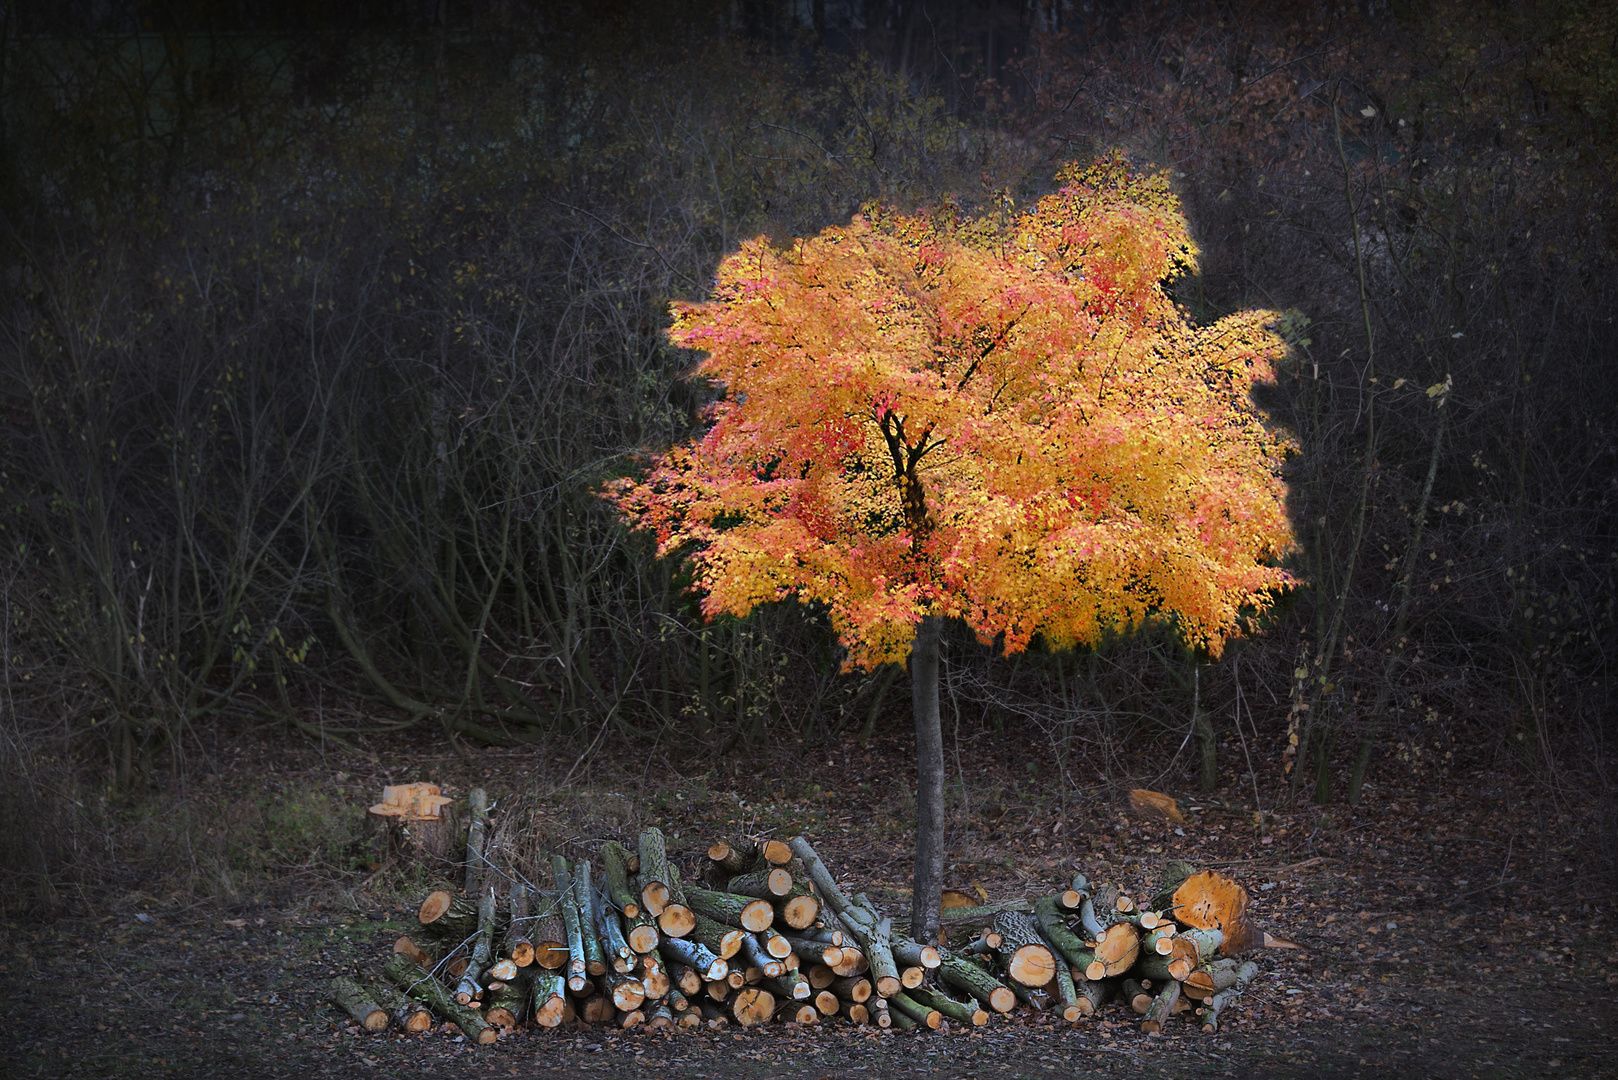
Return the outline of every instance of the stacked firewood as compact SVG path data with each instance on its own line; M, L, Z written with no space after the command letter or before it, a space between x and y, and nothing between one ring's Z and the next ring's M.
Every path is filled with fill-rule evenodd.
M367 1032L396 1026L420 1032L448 1020L480 1044L530 1023L544 1029L575 1021L661 1028L752 1026L780 1019L810 1025L835 1019L903 1030L954 1023L978 1027L1021 1006L1076 1021L1118 999L1143 1016L1142 1031L1158 1033L1182 1014L1212 1032L1258 971L1230 955L1258 945L1289 945L1257 930L1246 915L1246 890L1221 874L1170 863L1159 892L1146 903L1080 875L1063 891L1027 903L944 909L945 931L955 948L909 939L864 893L845 893L805 838L714 843L702 875L684 881L657 828L642 830L634 850L608 840L593 859L514 857L513 829L491 833L488 799L472 792L464 888L433 888L418 907L419 934L399 938L378 979L368 986L349 978L334 979L330 994Z

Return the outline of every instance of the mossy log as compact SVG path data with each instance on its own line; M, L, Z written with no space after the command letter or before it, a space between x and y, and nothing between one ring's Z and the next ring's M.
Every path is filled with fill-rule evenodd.
M365 1032L374 1033L385 1030L389 1023L389 1013L372 999L371 995L354 980L347 977L340 976L330 979L329 992L331 999L339 1004Z
M942 1013L929 1005L922 1004L904 992L900 992L888 999L889 1006L929 1029L937 1029L944 1018Z
M1158 890L1147 906L1157 911L1166 911L1174 907L1174 893L1185 880L1197 872L1194 865L1183 860L1175 859L1166 862L1160 872Z
M631 883L633 876L629 869L630 853L616 841L607 841L601 848L604 886L608 899L623 915L626 920L637 920L641 915L639 894Z
M533 959L535 964L548 970L555 970L565 967L570 957L565 924L561 914L560 893L551 892L538 894L534 899L534 913L531 934L534 951Z
M485 1021L505 1032L514 1031L526 1017L529 1004L530 991L526 979L491 983L485 994L482 1011Z
M1141 1025L1141 1032L1149 1034L1161 1034L1164 1026L1173 1015L1180 998L1181 984L1176 980L1168 980L1149 1006Z
M771 867L732 878L725 887L726 892L774 901L790 894L794 883L791 873L782 867Z
M1145 1015L1154 997L1140 979L1127 978L1122 981L1121 988L1124 999L1133 1011L1140 1015Z
M458 941L465 939L476 931L478 916L476 900L459 896L447 888L434 888L423 900L418 909L418 921L425 930L443 940Z
M812 997L814 991L807 979L794 972L784 972L774 977L767 976L761 983L782 1001L806 1001Z
M596 930L609 963L614 971L621 973L628 972L633 966L634 954L623 935L621 918L607 899L603 890L597 887L592 892L592 912L594 916Z
M1095 1015L1119 992L1120 979L1108 979L1093 981L1077 976L1074 981L1079 1009L1083 1015Z
M1183 958L1151 955L1139 958L1133 969L1140 976L1157 981L1182 981L1190 975L1193 969L1191 962Z
M498 1033L477 1011L458 1004L447 987L404 955L396 953L390 956L384 967L385 975L407 995L427 1005L441 1016L455 1023L472 1043L489 1044L496 1040Z
M755 932L769 929L773 924L775 915L773 907L768 901L736 894L689 888L686 892L687 902L692 911L717 922Z
M975 1027L985 1026L989 1021L989 1013L977 1005L961 1002L933 988L920 987L907 992L914 1000L937 1011L947 1018Z
M419 1002L409 999L393 986L385 983L376 983L370 987L371 994L378 1004L387 1011L395 1026L408 1033L420 1033L432 1029L434 1022L431 1011Z
M1003 1013L1010 1012L1017 1002L1014 992L980 967L961 957L951 954L945 954L938 972L941 979L948 984L967 993L994 1012Z
M663 834L657 827L646 827L640 834L638 842L639 865L638 878L641 907L651 916L659 916L671 898L670 882L672 878L666 852Z
M1232 986L1236 982L1239 963L1235 958L1222 958L1209 964L1204 968L1191 972L1185 981L1184 993L1195 1000L1204 1000L1216 993Z
M918 967L928 970L936 970L942 962L940 950L935 946L921 944L901 934L892 933L889 939L890 949L897 964L912 967Z
M1071 1022L1078 1020L1087 1013L1080 1005L1076 988L1068 964L1058 963L1050 985L1054 990L1058 1007L1064 1020Z
M1045 941L1070 965L1083 971L1095 960L1093 951L1086 947L1085 943L1067 927L1065 914L1060 910L1057 897L1047 896L1036 900L1033 913Z
M594 903L594 892L591 882L593 869L590 860L579 860L572 869L572 897L579 921L581 942L584 954L586 973L592 977L604 975L609 967L601 937L597 931Z
M740 927L725 924L716 921L700 913L695 913L693 929L685 940L693 941L702 945L723 960L729 960L740 952L743 940L748 932Z

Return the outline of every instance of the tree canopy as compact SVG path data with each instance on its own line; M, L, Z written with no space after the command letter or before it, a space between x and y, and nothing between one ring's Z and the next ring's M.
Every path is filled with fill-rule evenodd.
M673 305L672 341L707 353L694 372L724 388L705 437L662 455L644 480L620 480L609 491L629 520L656 533L660 553L688 553L706 615L745 615L760 604L790 598L824 607L854 666L904 660L918 622L929 616L957 617L1010 654L1039 636L1060 648L1166 617L1187 641L1214 652L1290 578L1276 563L1292 543L1279 470L1287 442L1267 428L1250 392L1286 351L1267 311L1243 311L1197 327L1165 286L1194 268L1197 251L1165 174L1139 175L1117 154L1058 174L1058 189L1020 214L1009 207L973 218L950 206L909 214L873 207L844 225L782 247L754 238L721 263L712 300Z

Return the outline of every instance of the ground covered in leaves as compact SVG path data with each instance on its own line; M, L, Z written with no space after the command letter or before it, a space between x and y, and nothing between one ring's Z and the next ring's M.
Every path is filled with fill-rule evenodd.
M1562 841L1554 812L1527 821L1524 794L1505 781L1470 778L1411 798L1374 787L1361 808L1273 807L1254 786L1196 801L1183 826L1126 817L1121 790L1105 785L1061 799L1024 764L977 758L959 767L949 886L999 899L1052 891L1078 868L1144 894L1165 857L1223 868L1249 886L1260 921L1307 948L1261 954L1262 976L1217 1036L1176 1021L1168 1038L1142 1037L1134 1014L1115 1002L1100 1018L1069 1024L1020 1012L982 1029L900 1034L830 1023L802 1029L779 1024L746 1032L632 1033L594 1026L523 1032L478 1049L452 1031L363 1036L323 998L331 974L373 971L411 922L419 884L369 862L359 830L353 866L199 900L195 890L81 898L79 911L47 921L12 920L0 930L0 1005L13 1043L2 1071L17 1076L375 1077L421 1075L844 1078L922 1075L949 1077L1423 1077L1464 1079L1618 1076L1618 1050L1604 1034L1618 1029L1618 948L1599 884ZM358 817L386 780L435 778L449 789L538 790L545 803L551 844L579 849L659 823L675 855L695 857L712 838L750 831L809 835L833 871L899 912L907 889L910 835L907 748L899 741L809 751L791 766L762 763L708 769L641 764L640 772L594 764L558 785L576 762L530 750L449 755L431 747L395 749L389 757L311 755L215 771L199 780L223 806L272 781L275 792L326 790Z

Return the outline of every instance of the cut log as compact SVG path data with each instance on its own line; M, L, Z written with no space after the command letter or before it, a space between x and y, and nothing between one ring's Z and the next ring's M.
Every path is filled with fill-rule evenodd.
M601 936L597 933L594 903L594 891L591 884L592 866L590 860L579 860L572 869L572 895L579 922L582 947L584 952L586 972L592 977L604 975L609 967Z
M489 967L486 973L486 979L493 981L510 982L518 977L520 970L512 959L508 957L503 957L494 961Z
M617 1016L617 1021L620 1027L625 1030L632 1030L640 1027L646 1021L646 1015L643 1010L637 1009Z
M738 927L722 924L699 913L695 913L693 929L686 939L701 944L721 959L729 960L740 952L747 931Z
M727 1000L732 989L728 981L724 980L707 981L704 985L704 991L709 998L717 1002L723 1002Z
M475 787L469 792L468 801L469 821L464 866L464 889L469 896L481 897L485 890L485 881L492 869L485 852L488 834L490 805L487 793L482 787Z
M820 901L809 892L800 890L795 882L793 893L781 899L776 905L780 921L787 927L798 930L806 929L814 925L819 916Z
M1117 922L1107 928L1098 940L1094 950L1095 960L1088 967L1085 974L1091 981L1123 974L1133 966L1140 952L1138 928L1127 922Z
M967 1004L950 997L935 989L921 987L908 992L913 999L923 1005L929 1006L948 1018L973 1027L985 1026L989 1021L989 1013L975 1004Z
M1174 1014L1180 998L1181 986L1180 981L1168 980L1149 1006L1141 1024L1141 1032L1149 1034L1162 1034L1163 1027Z
M569 991L575 994L583 994L588 981L588 973L579 908L575 900L571 871L565 859L560 854L552 856L552 867L558 892L557 903L565 928L568 947L567 982Z
M442 795L438 786L430 783L385 786L382 802L369 808L369 814L386 825L383 862L398 862L419 866L435 874L454 864L452 819L444 810L453 800Z
M1185 981L1183 993L1196 1000L1205 1000L1214 994L1231 986L1236 982L1239 963L1233 958L1225 958L1213 962L1205 968L1191 972Z
M787 942L790 950L804 960L812 964L817 963L829 966L841 960L841 947L795 935L777 935Z
M1130 808L1136 815L1146 819L1165 821L1177 824L1184 824L1186 820L1179 808L1177 800L1164 794L1146 789L1134 789L1129 792Z
M1013 912L1003 912L995 918L994 929L1001 937L1000 945L995 950L1003 968L1011 979L1030 987L1043 987L1051 981L1058 966L1052 948L1045 943L1034 918L1025 914Z
M869 971L869 966L863 953L851 946L846 945L841 948L841 955L838 963L829 965L837 976L861 975Z
M536 1024L542 1027L555 1027L562 1024L567 1003L565 993L566 986L565 977L556 971L542 970L531 979L531 992L532 1014Z
M459 1004L466 1005L482 997L481 979L492 962L492 946L497 908L494 892L491 888L478 899L478 926L466 969L462 974L456 987L455 998Z
M1237 975L1234 984L1210 997L1201 1010L1202 1029L1206 1032L1217 1032L1222 1015L1238 1000L1248 984L1257 976L1258 969L1255 963L1249 961L1242 964L1237 970Z
M899 992L902 988L897 967L889 945L889 937L892 921L884 917L868 929L855 928L855 935L863 947L865 956L870 965L872 980L879 997L888 998Z
M1119 991L1119 980L1113 979L1094 981L1082 978L1074 978L1074 984L1078 999L1077 1003L1082 1014L1088 1016L1098 1014L1102 1008Z
M645 987L641 980L630 975L613 972L606 976L610 997L615 1008L621 1011L631 1011L639 1007L646 999Z
M717 922L755 932L768 929L773 925L775 914L772 905L767 901L741 895L690 888L686 890L687 901L693 911Z
M760 857L756 843L749 841L740 841L734 844L721 840L710 845L707 853L712 865L708 880L721 883L746 872Z
M415 963L422 967L430 970L436 963L433 956L418 946L410 936L401 936L396 941L393 948L393 952L405 955Z
M742 942L741 957L749 964L757 967L767 977L777 977L785 970L780 960L768 953L757 935L747 935Z
M659 943L659 952L672 963L689 966L701 980L722 980L728 972L728 966L725 959L717 955L699 940L690 937L669 939Z
M1139 979L1125 979L1122 984L1122 990L1125 1000L1136 1013L1144 1016L1152 1003L1153 996Z
M384 968L386 976L407 995L427 1005L440 1015L455 1023L471 1042L485 1045L496 1041L498 1033L477 1011L458 1004L449 990L429 973L405 956L397 953L390 956Z
M782 867L773 867L732 878L726 885L726 892L774 901L787 896L792 892L793 880L791 873Z
M512 960L519 968L531 965L534 959L534 948L530 936L530 893L526 883L518 881L511 885L508 895L508 924L500 949L501 953Z
M686 996L693 996L701 993L705 981L703 977L689 965L682 962L669 961L668 969L672 984L671 994L677 991Z
M666 1001L655 1005L647 1015L645 1025L648 1030L664 1029L671 1030L675 1027L675 1021L670 1008Z
M935 946L920 944L905 936L895 933L890 935L889 943L891 951L897 964L918 967L928 970L936 970L942 962L939 949Z
M811 998L814 992L808 980L793 972L785 972L776 977L767 977L762 980L762 985L773 993L781 1001L806 1001Z
M424 929L443 940L458 941L466 938L476 931L478 917L476 901L463 898L444 888L433 889L424 899L418 910L418 920Z
M1017 1004L1014 992L981 968L961 957L946 954L938 971L944 982L965 992L989 1008L992 1012L1007 1013Z
M1141 941L1141 947L1142 951L1159 955L1171 955L1174 950L1174 942L1175 932L1172 927L1161 927L1148 932Z
M1135 971L1146 978L1158 981L1182 981L1188 977L1193 969L1192 962L1181 957L1165 957L1156 955L1142 956L1135 966Z
M621 918L606 895L605 889L598 887L592 891L591 906L597 934L607 958L614 971L624 973L632 969L634 954L623 935Z
M839 977L829 984L833 992L839 996L857 1002L864 1002L869 1000L875 990L868 979L859 976Z
M1173 891L1171 908L1173 917L1182 924L1199 929L1220 929L1226 938L1219 951L1224 955L1236 954L1263 944L1265 934L1248 915L1249 896L1245 888L1233 879L1210 869L1188 875Z
M871 1023L870 1012L866 1004L840 999L840 1006L842 1014L847 1017L851 1023L862 1026Z
M818 1012L822 1015L829 1017L835 1015L840 1009L840 1000L835 994L828 990L819 990L815 995L813 1003Z
M926 976L925 969L917 966L901 968L900 975L901 991L914 989L922 985Z
M541 893L535 900L535 914L531 932L535 964L548 970L555 970L565 967L570 957L565 924L562 918L558 892Z
M757 1026L766 1022L773 1017L775 1009L775 998L768 990L758 987L746 987L737 991L730 1002L730 1013L735 1022L744 1028Z
M655 826L642 829L638 842L639 864L639 894L641 905L646 912L654 917L660 915L670 899L671 892L670 888L671 874L667 859L663 834Z
M503 1033L513 1032L525 1018L528 1001L528 988L525 982L499 982L490 984L485 994L483 1013L486 1022L496 1027Z
M1192 946L1193 950L1190 957L1195 965L1207 963L1222 949L1225 939L1224 931L1217 929L1192 929L1184 932L1178 939Z
M890 1007L907 1016L921 1025L936 1031L943 1019L943 1014L938 1010L920 1003L902 991L887 1000Z
M367 991L351 978L339 976L332 979L329 984L329 993L333 1001L340 1005L365 1032L374 1033L385 1030L389 1023L389 1014L371 998Z
M894 1023L888 1000L879 996L874 996L865 1003L874 1024L880 1028L885 1029L892 1027ZM907 1022L914 1023L906 1017Z
M1081 970L1086 969L1095 959L1094 953L1067 927L1064 915L1058 908L1057 897L1046 896L1035 901L1034 914L1044 938L1068 964Z
M1153 909L1172 913L1175 892L1196 870L1195 866L1187 861L1177 859L1167 861L1160 872L1158 890L1148 906Z
M1058 1008L1064 1020L1074 1023L1087 1013L1080 1005L1077 991L1068 964L1058 962L1051 985L1054 989Z
M611 1021L618 1015L617 1010L609 994L591 992L593 993L583 1001L580 1009L581 1019L588 1023L602 1023Z
M791 959L793 953L790 942L783 936L773 930L767 930L757 935L763 944L767 954L786 963Z
M672 986L672 979L656 954L646 954L641 958L640 979L648 999L662 999Z
M631 884L632 875L629 869L630 853L616 841L607 841L601 848L603 867L604 886L609 900L628 920L636 920L641 916L639 896Z
M406 997L397 989L390 984L378 983L369 988L371 994L380 1006L388 1012L395 1026L408 1033L420 1033L431 1029L435 1023L431 1011L421 1004Z

